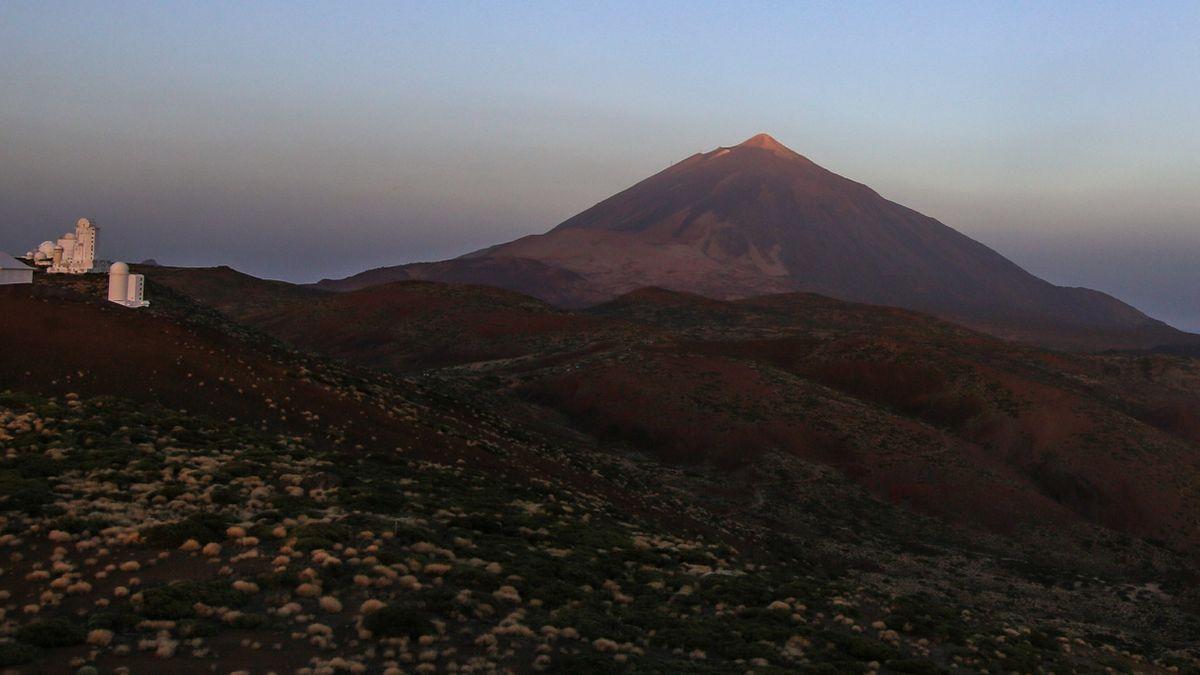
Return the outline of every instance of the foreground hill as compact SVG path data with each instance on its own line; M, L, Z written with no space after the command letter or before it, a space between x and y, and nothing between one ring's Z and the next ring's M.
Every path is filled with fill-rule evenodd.
M725 303L657 291L636 293L590 311L594 314L640 321L671 331L674 340L646 346L637 357L590 358L544 374L531 386L547 400L599 429L611 424L634 438L648 436L655 447L742 461L769 446L832 464L880 496L941 517L1003 529L1029 524L1090 522L1200 552L1200 501L1192 487L1200 478L1200 395L1200 368L1193 360L1126 356L1068 356L1008 343L905 311L843 303L818 296L782 295ZM652 399L657 413L650 418L634 413Z
M673 463L713 463L731 469L752 466L765 451L775 450L834 466L879 497L958 522L1006 531L1026 526L1099 526L1167 542L1183 551L1200 551L1200 428L1200 370L1190 359L1144 355L1069 356L1002 341L906 310L848 303L810 294L783 294L730 302L648 288L578 313L565 312L524 296L485 287L399 282L285 304L260 321L254 309L236 310L234 316L297 346L397 372L464 364L470 377L485 378L557 413L582 432L624 443Z
M626 337L629 326L559 309L532 297L494 287L456 285L417 281L395 282L343 294L257 279L228 268L158 268L145 271L157 282L215 308L239 322L246 323L287 342L317 352L395 371L418 370L432 367L535 355Z
M157 281L149 269L150 312L102 303L102 278L38 278L34 288L0 291L1 315L21 318L22 331L0 331L0 544L5 550L0 662L33 671L68 672L81 666L186 672L868 672L1176 672L1200 665L1194 638L1200 627L1190 502L1161 506L1192 475L1185 448L1196 363L1169 356L1068 357L1004 343L915 314L797 294L728 303L650 289L580 314L493 289L418 283L318 296L238 277L240 302L222 290L226 270L164 271L175 287L190 285L225 308L221 313ZM265 334L270 322L299 340L306 315L317 325L340 310L348 326L390 334L357 356L348 334L336 336L342 362ZM525 319L534 326L508 357L484 349L493 338L506 345ZM1151 519L1116 519L1112 501L1128 498ZM1043 485L1020 453L1053 463ZM490 312L503 330L479 334L471 321ZM1110 493L1117 470L1128 473L1125 492ZM447 361L439 345L472 345ZM240 311L266 329L229 319ZM1057 400L1041 421L1025 418Z
M696 154L571 218L545 234L526 237L448 261L376 269L338 281L322 281L321 289L348 290L399 280L428 280L491 285L526 293L560 305L584 306L650 285L726 299L805 290L847 300L917 309L1000 335L1068 348L1143 348L1176 343L1200 343L1200 338L1180 332L1103 293L1087 289L1059 287L1033 276L994 251L931 218L886 199L868 187L828 171L762 133L739 145Z

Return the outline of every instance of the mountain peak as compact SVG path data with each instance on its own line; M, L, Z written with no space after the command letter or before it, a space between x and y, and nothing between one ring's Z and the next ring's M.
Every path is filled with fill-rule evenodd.
M734 147L740 147L755 148L767 150L779 156L798 156L798 154L788 148L767 133L759 133Z
M532 235L445 262L405 268L339 283L343 289L372 285L368 278L421 279L490 284L532 294L555 303L582 305L612 298L640 287L655 286L723 299L802 291L873 304L901 307L931 313L1008 336L1054 334L1061 345L1115 345L1098 335L1100 331L1127 331L1131 345L1182 343L1179 334L1114 299L1095 292L1057 287L1032 275L989 248L916 211L886 199L868 187L824 169L763 133L734 146L722 146L686 158L581 212L542 235Z

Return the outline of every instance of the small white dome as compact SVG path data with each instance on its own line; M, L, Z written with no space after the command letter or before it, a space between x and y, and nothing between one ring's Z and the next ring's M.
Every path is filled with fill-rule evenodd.
M64 234L63 239L69 240L73 240L77 239L75 233L72 232Z
M127 264L123 262L118 261L112 263L109 270L109 274L129 274L129 268Z
M38 251L46 256L50 256L52 254L55 247L55 243L50 241L44 241L38 246Z

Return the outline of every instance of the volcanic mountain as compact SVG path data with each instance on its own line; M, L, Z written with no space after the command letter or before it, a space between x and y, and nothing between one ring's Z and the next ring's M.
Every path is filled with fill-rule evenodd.
M594 304L642 287L655 286L725 299L794 291L814 292L841 299L921 310L1000 335L1065 346L1149 347L1192 339L1102 292L1056 286L1029 273L986 246L929 217L887 199L870 188L825 169L762 133L740 144L692 156L591 207L544 234L529 236L446 261L375 269L338 281L325 280L318 285L333 290L349 290L391 281L413 279L492 285L530 294L556 304L574 306Z

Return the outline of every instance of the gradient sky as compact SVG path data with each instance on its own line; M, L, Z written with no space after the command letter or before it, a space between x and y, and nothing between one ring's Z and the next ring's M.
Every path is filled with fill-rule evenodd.
M65 230L84 214L100 222L103 257L192 265L227 264L258 275L306 282L388 264L442 258L545 229L675 161L764 131L824 166L963 231L1053 282L1102 289L1178 326L1200 331L1200 3L1056 2L842 3L563 3L27 2L0 1L0 249L18 254Z

